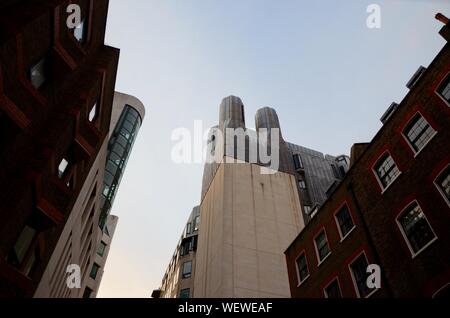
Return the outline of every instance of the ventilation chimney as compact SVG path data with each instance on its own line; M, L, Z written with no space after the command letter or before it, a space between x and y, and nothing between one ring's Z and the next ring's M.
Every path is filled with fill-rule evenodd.
M445 25L449 25L450 23L450 19L446 17L446 16L441 13L437 13L435 17L437 20L441 22Z
M398 109L399 106L400 105L394 102L393 102L380 119L380 121L384 124L385 124L395 111Z
M426 70L427 69L423 66L420 66L419 68L409 81L406 86L408 89L412 89L417 83Z

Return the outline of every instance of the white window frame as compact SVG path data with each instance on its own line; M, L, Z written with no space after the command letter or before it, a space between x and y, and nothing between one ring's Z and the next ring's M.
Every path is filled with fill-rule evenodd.
M334 219L341 239L340 242L341 243L355 230L356 226L353 216L351 212L348 204L346 200L334 213ZM337 214L346 206L353 224L353 226L345 236L343 236L342 231L339 224L339 219L338 221Z
M360 294L358 286L356 282L352 268L352 264L362 255L364 255L365 258L368 265L370 264L368 260L367 255L365 250L363 250L355 257L348 263L348 268L351 276L354 289L356 294L358 298L362 298ZM368 298L370 297L380 289L378 288L376 288L363 298Z
M337 277L336 275L326 286L324 286L323 290L324 296L325 298L329 298L327 293L326 290L333 282L337 281L338 287L342 298L344 298L343 295L341 286L338 275Z
M438 239L438 238L425 213L421 206L417 200L413 200L402 209L397 215L395 219L398 227L406 243L411 254L413 259L423 252L425 250ZM410 207L415 203L418 205L425 217L425 219L435 237L417 252L414 251L404 230L400 222L399 221L400 216Z
M306 250L302 250L299 254L295 259L295 266L297 277L297 287L299 287L306 281L307 281L310 276L310 272L308 260L306 254ZM308 272L307 276L302 280L301 281L297 260L303 255L305 256L306 264Z
M438 133L427 119L420 111L417 111L410 119L406 125L403 128L401 133L403 137L412 151L415 159L426 147L437 134ZM417 115L419 115L424 119L434 132L430 137L428 141L424 144L422 148L418 150L416 150L413 146L405 133L406 128L410 125L412 121Z
M449 102L445 99L439 91L439 90L443 84L448 78L450 82L450 72L448 72L437 86L435 92L444 103L449 107L450 107L450 106Z
M442 169L438 174L436 178L435 178L433 182L439 192L444 199L448 206L450 207L450 201L447 197L446 195L442 190L441 186L438 184L438 180L444 172L445 171L448 169L450 169L450 163Z
M317 261L318 263L317 267L319 267L325 260L329 258L329 257L332 253L330 244L329 243L328 236L325 227L323 227L313 239L314 243L315 250L316 254ZM321 261L317 245L316 238L323 232L325 233L326 241L328 246L329 252Z
M397 163L394 159L389 150L386 150L379 156L375 162L372 167L372 171L379 185L381 190L381 194L384 194L395 182L402 174L402 172L399 167ZM396 166L399 171L399 174L385 187L381 181L376 170L376 166L377 166L381 158L386 155L387 153L392 159Z

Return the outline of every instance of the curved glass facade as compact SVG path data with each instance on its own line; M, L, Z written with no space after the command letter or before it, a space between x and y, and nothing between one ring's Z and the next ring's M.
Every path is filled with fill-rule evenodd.
M108 144L108 151L106 163L103 187L102 196L102 205L99 225L103 230L106 220L106 219L109 214L125 168L137 134L141 126L142 120L139 114L132 106L126 105L123 110Z

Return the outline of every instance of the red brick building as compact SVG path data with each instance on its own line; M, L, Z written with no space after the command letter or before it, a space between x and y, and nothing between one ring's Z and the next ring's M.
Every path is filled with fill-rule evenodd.
M70 212L96 156L108 134L118 60L120 50L103 45L108 7L108 0L44 0L32 1L9 0L0 2L0 296L32 296L51 255ZM77 29L69 29L66 22L68 17L67 8L69 4L78 4L81 9L81 23Z
M351 167L347 175L317 212L310 222L285 252L286 256L292 296L301 298L312 297L427 297L448 296L450 292L450 43L450 26L446 17L438 16L445 24L440 33L448 42L427 69L421 67L408 84L410 91L399 105L393 104L382 118L384 125L369 144L356 144L352 149ZM381 269L381 289L370 289L365 282L368 276L366 269L369 264L378 264Z

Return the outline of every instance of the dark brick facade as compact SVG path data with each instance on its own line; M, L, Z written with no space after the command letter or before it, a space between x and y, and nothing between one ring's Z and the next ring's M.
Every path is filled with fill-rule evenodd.
M364 250L370 264L377 264L381 266L382 274L382 288L372 293L370 297L430 297L448 293L450 278L450 206L434 182L437 177L450 162L450 106L437 92L450 75L450 44L447 43L374 138L369 144L359 144L354 146L350 171L307 226L298 236L286 251L286 256L292 296L301 298L310 297L324 297L324 287L337 276L343 297L357 297L356 287L348 265ZM399 215L414 202L418 203L436 238L416 253L411 249L398 220ZM436 133L419 153L415 153L404 135L405 128L417 113L421 114ZM382 189L373 169L378 160L386 153L390 154L401 173L384 191ZM354 230L342 241L334 214L343 204L347 204L355 224ZM332 253L318 266L314 242L314 237L321 228L325 228ZM306 252L309 268L309 276L302 284L298 284L296 260L302 251ZM450 25L445 25L440 33L448 42Z
M92 164L108 134L119 54L119 50L104 45L104 38L109 0L67 0L10 1L0 3L0 296L32 296ZM6 260L26 224L30 224L38 231L31 246L32 251L27 251L25 259L29 260L32 253L36 261L32 271L26 276L19 266L13 266ZM66 25L67 16L66 9L71 2L81 5L85 31L85 39L82 44L76 40L72 31ZM46 78L44 84L38 89L33 86L29 78L30 68L46 57ZM69 169L62 178L58 178L58 166L63 158L69 158ZM96 103L97 117L93 122L88 120L89 112Z

